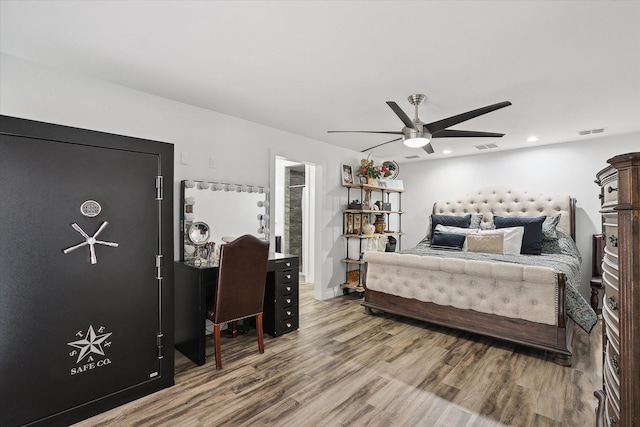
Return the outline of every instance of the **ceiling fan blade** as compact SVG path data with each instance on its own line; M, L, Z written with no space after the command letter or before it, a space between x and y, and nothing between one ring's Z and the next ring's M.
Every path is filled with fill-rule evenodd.
M326 131L329 133L367 133L382 134L386 134L401 135L404 133L400 131Z
M510 101L506 101L491 105L467 112L425 125L425 126L432 135L449 127L496 110L502 108L512 105Z
M391 101L386 101L387 104L395 113L408 128L415 129L415 125L410 118L406 114L395 102Z
M401 138L397 138L390 141L385 142L372 147L370 147L361 151L361 152L365 152L373 149L383 145L389 144L389 143L397 141L403 139Z
M433 147L432 149L431 143L427 143L426 145L422 147L424 151L425 151L429 154L433 154L434 152Z
M432 135L432 138L439 138L462 137L496 137L496 138L504 136L504 134L500 133L484 132L476 131L454 130L450 130L446 129L438 132Z

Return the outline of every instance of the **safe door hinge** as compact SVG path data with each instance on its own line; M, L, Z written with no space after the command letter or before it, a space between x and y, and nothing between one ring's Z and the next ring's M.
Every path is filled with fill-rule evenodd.
M156 196L155 199L159 201L163 200L163 176L156 176L155 179L156 192Z
M160 254L155 256L156 275L156 279L161 280L163 279L162 274L162 263L163 255Z
M163 333L157 333L157 358L159 359L163 359Z

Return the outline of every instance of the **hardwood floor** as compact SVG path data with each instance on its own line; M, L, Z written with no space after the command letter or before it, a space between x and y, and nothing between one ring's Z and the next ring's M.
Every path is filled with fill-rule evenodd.
M83 421L78 426L343 426L594 426L596 401L592 391L601 388L601 326L599 322L590 335L575 327L573 367L565 368L554 364L545 352L386 314L365 315L356 295L343 296L327 301L314 301L311 285L300 284L300 330L277 338L265 337L265 354L258 354L255 333L222 339L223 370L216 372L211 341L207 350L207 363L199 368L177 351L175 386Z

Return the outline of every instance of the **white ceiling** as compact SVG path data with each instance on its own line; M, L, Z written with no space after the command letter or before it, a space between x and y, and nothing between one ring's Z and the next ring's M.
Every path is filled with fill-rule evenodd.
M498 143L498 150L529 147L528 136L539 136L539 145L581 140L578 131L605 127L604 136L640 132L640 1L511 1L354 1L0 1L0 50L4 53L49 65L74 73L89 75L138 90L262 124L332 144L359 150L393 139L387 135L357 134L327 134L327 130L400 130L403 125L384 101L396 101L411 118L415 115L406 97L416 92L428 95L419 115L427 123L501 101L510 100L514 105L453 127L459 129L505 133L504 138L437 139L432 142L437 154L429 156L422 150L405 148L399 141L374 150L374 156L404 162L406 156L417 154L421 159L443 157L442 150L452 149L450 156L480 153L473 144Z

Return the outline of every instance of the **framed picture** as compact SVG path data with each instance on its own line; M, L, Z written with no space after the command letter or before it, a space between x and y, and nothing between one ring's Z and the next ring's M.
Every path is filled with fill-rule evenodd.
M404 190L403 182L402 180L392 179L386 179L382 181L380 181L385 183L386 188L401 190Z
M353 173L352 166L347 164L341 164L341 175L342 185L345 186L349 185L354 184L354 177Z
M353 219L353 233L356 234L360 234L361 230L361 215L359 214L354 214Z
M348 214L344 214L344 234L353 234L353 214L351 213L346 213Z

